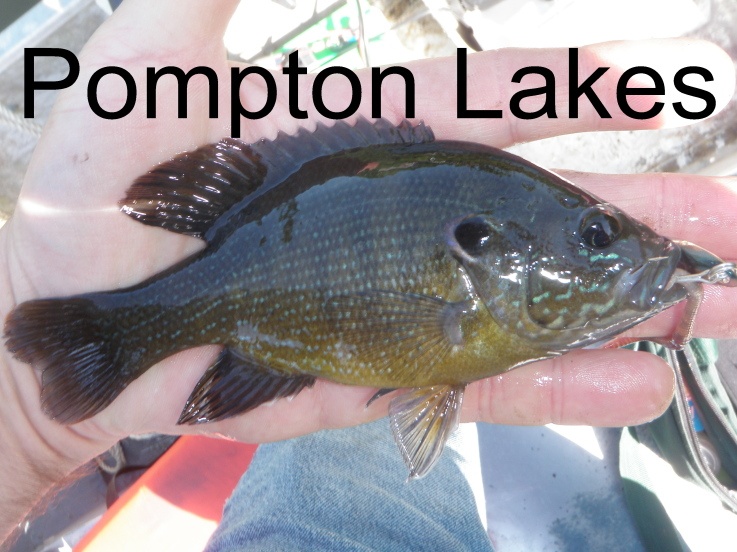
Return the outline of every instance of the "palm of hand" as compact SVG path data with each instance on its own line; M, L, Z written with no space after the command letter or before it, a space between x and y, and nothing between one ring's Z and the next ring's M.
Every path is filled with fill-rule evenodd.
M229 66L218 33L200 34L202 44L189 43L186 49L171 49L177 41L168 36L144 37L112 20L98 31L80 56L81 74L74 86L60 95L27 174L16 212L4 231L10 294L4 298L3 318L15 304L36 297L63 296L82 292L117 288L134 284L204 247L201 241L142 225L121 214L117 205L134 179L152 166L178 153L229 135ZM116 440L131 433L153 431L172 433L191 430L174 426L186 398L204 368L214 356L214 347L179 354L137 380L110 409L74 427L74 433L87 439L91 446L82 454L91 455L101 452ZM117 120L104 120L89 109L86 86L92 72L103 66L122 66L135 77L139 98L131 114ZM219 118L208 119L206 80L196 76L190 84L188 118L177 119L177 84L173 77L163 77L157 87L157 118L146 119L146 68L173 65L187 71L197 65L212 67L220 79ZM270 439L288 436L338 422L315 409L310 398L321 395L320 387L294 403L281 432L268 432ZM22 378L22 402L29 410L39 410L39 385L28 367L8 358L5 365ZM127 92L122 79L110 75L102 80L97 93L100 105L111 112L121 108ZM271 123L251 124L242 129L245 142L276 133ZM255 422L238 433L254 439L267 438L267 432L254 430L262 424ZM33 413L31 417L59 432L67 430ZM371 392L356 389L347 395L360 394L354 405L363 404ZM343 405L345 391L331 400L332 405ZM279 103L271 122L287 109ZM324 388L339 390L338 386L328 385Z

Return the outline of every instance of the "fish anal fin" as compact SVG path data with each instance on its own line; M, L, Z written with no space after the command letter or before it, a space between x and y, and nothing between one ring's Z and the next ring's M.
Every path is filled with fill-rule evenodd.
M410 472L409 479L421 478L427 474L438 460L451 433L458 427L465 385L440 385L414 389L393 399L389 407L390 422L395 441Z
M190 425L220 420L244 413L274 399L295 395L306 387L311 387L315 381L314 377L302 374L296 375L287 375L262 365L230 348L225 348L201 378L187 401L177 423Z
M365 292L332 296L326 300L325 310L331 323L344 343L353 347L362 360L369 362L378 370L392 370L395 363L405 371L428 371L448 354L452 347L463 344L461 325L462 316L472 308L471 302L451 303L439 298L416 294L374 290Z

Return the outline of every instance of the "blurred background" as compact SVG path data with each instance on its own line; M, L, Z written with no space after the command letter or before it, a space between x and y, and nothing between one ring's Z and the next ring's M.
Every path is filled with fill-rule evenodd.
M728 0L248 0L237 9L224 39L230 58L278 70L289 54L298 49L300 63L312 72L331 65L356 68L400 63L412 59L455 55L457 47L482 50L510 47L565 47L612 40L695 35L716 42L737 61L737 1ZM533 550L612 550L639 551L644 549L623 498L618 456L621 429L578 427L518 427L479 425L480 462L489 533L498 551ZM120 3L106 0L1 0L0 23L0 224L11 215L28 162L57 92L37 91L35 119L23 119L23 47L60 47L78 53L89 37ZM517 153L543 166L609 173L672 171L719 175L737 174L737 103L733 100L720 116L685 128L659 131L591 133L557 137L511 148ZM101 519L109 504L129 487L172 445L174 438L156 436L127 440L104 460L102 467L59 496L50 511L27 525L12 551L51 551L71 549ZM57 80L67 73L64 61L47 57L36 62L36 77ZM720 363L734 368L737 353L733 343L722 343ZM117 473L112 490L109 480Z

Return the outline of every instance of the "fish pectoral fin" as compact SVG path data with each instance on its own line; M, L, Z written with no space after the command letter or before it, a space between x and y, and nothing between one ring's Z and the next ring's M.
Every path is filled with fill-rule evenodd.
M408 377L415 373L428 371L450 351L454 345L461 345L463 341L461 326L462 318L472 306L470 302L449 302L439 298L418 294L375 290L359 293L337 295L327 299L324 307L329 320L346 348L353 351L365 362L370 362L376 371L388 371L401 368Z
M262 365L231 348L225 348L212 366L208 368L189 397L177 423L190 425L223 419L247 412L268 401L297 394L306 387L311 387L316 380L312 375L287 375Z
M395 440L410 471L409 479L420 478L427 474L438 460L449 437L459 424L462 401L465 385L440 385L430 387L418 388L392 399L389 407L390 423Z

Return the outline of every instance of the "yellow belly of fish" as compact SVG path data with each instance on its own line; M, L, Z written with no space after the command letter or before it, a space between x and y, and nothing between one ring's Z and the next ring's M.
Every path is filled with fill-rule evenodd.
M307 325L299 332L305 339L295 339L294 335L272 334L249 325L239 332L240 342L237 347L245 354L274 369L289 374L306 374L344 384L393 388L466 383L502 373L523 363L549 356L545 351L536 348L526 341L503 330L496 323L485 308L480 308L462 322L462 338L460 343L454 344L442 339L386 339L377 343L370 335L340 335L330 332L324 324Z

